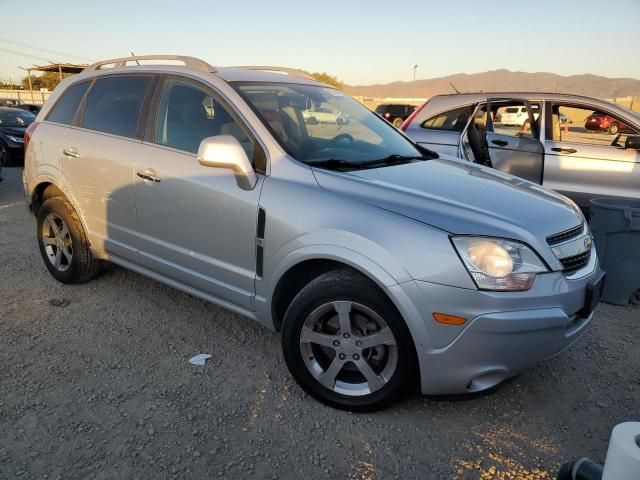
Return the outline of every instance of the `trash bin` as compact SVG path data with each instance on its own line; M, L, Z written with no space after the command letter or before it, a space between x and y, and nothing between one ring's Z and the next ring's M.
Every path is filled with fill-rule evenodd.
M601 300L605 302L620 305L627 305L630 301L634 303L640 303L640 200L607 198L591 199L591 216L589 224L594 237L595 244L602 268L606 271L607 275Z

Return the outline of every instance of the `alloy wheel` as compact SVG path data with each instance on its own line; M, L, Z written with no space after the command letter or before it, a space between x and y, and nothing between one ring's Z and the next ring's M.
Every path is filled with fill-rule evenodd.
M41 236L47 258L56 270L62 272L70 268L73 256L73 248L71 236L67 226L60 216L54 213L49 213L46 217L42 225Z
M349 396L360 396L370 394L384 387L395 373L398 362L398 352L396 339L386 322L377 313L365 306L351 301L334 301L322 305L314 310L305 321L300 332L300 349L302 357L308 370L315 379L327 388L337 393Z

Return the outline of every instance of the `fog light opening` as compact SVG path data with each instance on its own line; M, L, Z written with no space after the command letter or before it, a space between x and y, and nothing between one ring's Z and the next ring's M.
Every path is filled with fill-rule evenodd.
M493 370L495 371L486 372L473 378L468 384L467 389L470 392L478 392L489 389L499 384L508 378L508 372L505 370Z

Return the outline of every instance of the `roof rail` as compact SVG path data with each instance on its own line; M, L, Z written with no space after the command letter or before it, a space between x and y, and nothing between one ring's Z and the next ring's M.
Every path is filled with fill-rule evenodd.
M278 72L285 73L291 76L295 76L307 79L316 81L316 79L310 74L302 70L290 68L273 66L232 66L226 68L236 69L240 69L260 71L265 71Z
M86 67L83 71L91 71L102 70L104 66L112 65L115 67L126 67L128 63L136 62L138 65L140 60L173 60L182 62L187 67L212 73L216 72L215 68L204 61L194 57L175 55L144 55L140 56L135 56L123 57L105 60L95 63Z

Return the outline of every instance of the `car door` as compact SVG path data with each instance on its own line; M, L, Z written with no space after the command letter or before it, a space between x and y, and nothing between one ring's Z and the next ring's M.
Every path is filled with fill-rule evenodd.
M406 132L411 138L422 146L442 154L454 156L460 156L459 146L461 134L465 128L476 106L476 104L463 106L433 114L417 125L410 125Z
M502 171L528 180L537 183L542 183L542 175L544 156L544 148L539 138L539 115L535 115L542 107L541 103L519 99L489 98L485 109L491 114L486 116L486 148L491 166ZM501 117L514 108L519 111L526 107L527 120L510 121L506 124L501 122Z
M588 207L592 198L607 196L634 198L640 198L640 153L633 149L625 149L625 136L632 134L640 134L640 125L634 125L628 120L618 119L626 128L615 134L611 134L604 130L588 128L588 118L594 115L608 115L616 119L616 115L601 108L587 104L563 102L547 102L547 116L544 145L545 151L545 163L543 185L558 191L570 197L581 206ZM569 120L561 121L564 116Z
M134 197L134 161L141 152L142 118L145 104L149 97L154 78L149 75L107 75L94 81L85 96L73 125L67 128L61 140L61 172L63 183L70 186L85 223L93 248L132 261L136 260L137 226Z
M201 166L195 155L202 139L221 134L232 135L242 144L250 159L261 148L238 117L210 87L189 79L167 76L157 88L155 107L151 113L144 144L144 155L136 160L135 194L139 241L139 259L140 265L183 284L243 308L251 308L256 273L256 234L259 197L264 176L259 175L258 184L251 190L240 189L231 170Z

